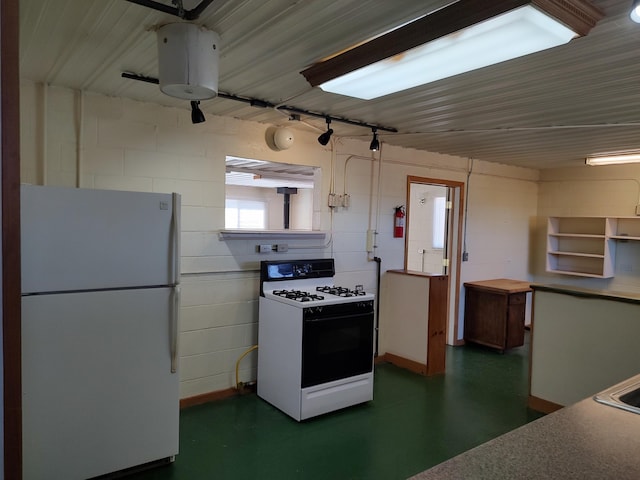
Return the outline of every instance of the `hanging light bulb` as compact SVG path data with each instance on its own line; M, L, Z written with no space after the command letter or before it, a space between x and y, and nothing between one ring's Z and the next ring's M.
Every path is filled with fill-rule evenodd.
M199 107L200 101L190 101L192 110L191 115L193 125L194 124L205 122L205 118L203 113L200 109Z
M370 144L370 150L374 151L378 151L380 147L379 141L377 135L377 128L374 127L372 128L373 138Z
M327 131L319 136L318 138L318 142L322 145L327 145L334 131L330 127L331 122L331 118L327 117L326 116L327 130Z

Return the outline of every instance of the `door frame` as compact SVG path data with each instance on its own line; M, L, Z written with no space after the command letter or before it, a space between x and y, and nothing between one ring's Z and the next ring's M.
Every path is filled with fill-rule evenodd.
M406 224L404 269L407 270L409 232L410 224L409 219L410 207L410 184L426 184L451 188L453 193L451 200L454 205L458 205L457 215L450 215L451 227L447 236L447 249L450 254L448 274L447 317L446 329L447 333L447 344L458 346L464 344L464 340L457 338L459 320L460 278L461 270L463 222L465 208L464 201L465 196L464 191L465 183L457 181L408 175L406 186ZM452 280L451 271L455 271L455 280ZM450 324L453 318L453 329ZM453 291L453 299L451 296Z
M0 191L2 260L1 265L1 281L2 361L0 365L3 369L2 448L2 461L4 478L18 480L22 478L22 442L21 335L20 224L20 163L19 46L18 32L19 28L19 9L18 0L3 0L0 4L0 159L1 184Z

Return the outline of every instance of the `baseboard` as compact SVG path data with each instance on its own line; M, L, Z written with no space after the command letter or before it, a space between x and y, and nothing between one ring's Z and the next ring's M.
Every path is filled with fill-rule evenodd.
M180 400L180 408L186 408L210 402L224 399L239 395L239 391L233 388L222 390L198 395L181 399Z
M527 404L529 408L536 411L547 414L552 413L565 407L564 406L540 398L535 396L529 395Z
M427 365L408 359L390 353L386 353L381 356L383 360L396 366L424 376L426 376L427 370Z

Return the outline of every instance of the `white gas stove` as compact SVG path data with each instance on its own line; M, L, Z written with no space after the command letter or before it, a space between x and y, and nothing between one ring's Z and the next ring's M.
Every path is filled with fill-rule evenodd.
M298 421L373 399L373 349L374 295L364 291L361 285L350 288L336 286L332 283L335 270L333 258L312 260L266 261L261 263L261 292L259 316L258 395Z

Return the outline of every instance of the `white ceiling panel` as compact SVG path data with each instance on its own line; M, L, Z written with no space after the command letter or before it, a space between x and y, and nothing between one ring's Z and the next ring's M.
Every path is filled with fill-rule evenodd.
M582 165L587 153L640 148L640 26L628 20L629 0L592 0L606 15L588 35L560 47L373 100L359 100L312 89L299 72L320 59L450 3L450 0L268 0L214 0L196 22L217 31L222 38L219 87L222 92L295 106L299 108L397 128L398 134L381 133L381 139L389 144L534 168ZM123 70L157 78L156 26L181 19L122 0L20 0L21 76L29 80L173 106L189 107L187 103L161 94L156 86L121 78ZM205 113L278 124L286 122L286 117L272 109L259 109L227 99L218 98L201 103ZM333 122L336 136L368 135L367 129ZM322 119L304 118L321 129L325 127ZM186 9L195 7L197 0L184 1Z

